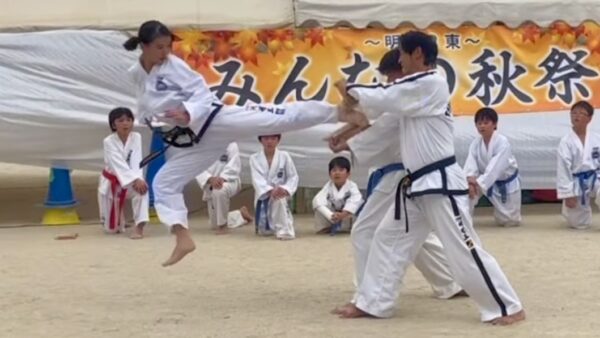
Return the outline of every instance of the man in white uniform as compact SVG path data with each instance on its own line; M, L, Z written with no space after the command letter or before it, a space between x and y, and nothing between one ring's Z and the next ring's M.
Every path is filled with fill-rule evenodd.
M480 241L472 226L472 220L469 212L468 187L465 174L456 162L454 155L453 122L450 107L450 95L446 80L435 68L437 57L437 46L433 38L421 32L412 31L402 35L400 63L408 76L390 85L348 85L345 107L357 103L365 110L388 114L398 121L401 157L408 173L398 186L396 203L387 212L383 222L376 231L384 232L389 241L395 242L393 253L385 252L386 247L373 246L362 283L359 288L355 306L342 312L342 316L350 318L368 315L379 317L391 316L395 300L396 292L403 278L407 265L413 261L422 244L433 228L443 243L452 275L478 305L482 321L506 326L526 317L517 296L495 259L481 247ZM423 221L416 224L410 223L413 212L421 216ZM370 260L379 260L373 265Z
M376 165L381 167L373 169L369 178L367 190L367 199L361 209L351 234L355 261L355 281L357 285L357 289L363 278L373 242L377 245L393 244L380 236L386 233L376 231L390 205L394 204L394 197L397 184L405 175L404 167L400 160L400 155L397 135L398 131L398 122L388 114L374 122L368 129L353 137L345 145L343 140L339 140L339 144L330 144L333 151L350 150L357 165ZM437 237L432 232L426 239L414 260L415 267L422 273L432 288L435 297L442 299L449 299L460 294L462 289L459 285L455 283L450 273L441 243ZM398 62L400 51L395 49L386 53L382 58L378 68L379 72L387 78L388 82L392 82L405 76ZM335 315L343 313L344 306L334 310ZM423 221L415 217L409 223L417 224ZM357 292L351 302L347 306L356 302ZM390 247L388 252L393 251Z
M573 105L570 112L572 126L572 130L560 140L558 150L557 173L557 198L563 199L562 214L565 218L569 227L576 229L586 229L590 227L592 222L592 212L590 202L592 197L596 198L595 203L599 205L598 192L600 185L597 181L598 170L600 169L600 135L592 132L588 128L593 116L594 109L588 102L580 101Z
M485 194L494 207L494 215L497 223L502 226L509 227L521 225L521 189L518 174L518 168L516 160L512 153L508 139L497 131L498 115L492 108L481 108L475 115L475 123L480 135L471 143L464 167L469 185L470 208L472 216L475 208L483 193Z
M237 143L233 142L228 145L226 152L222 154L220 158L204 172L196 177L199 186L203 189L203 200L207 202L208 211L211 228L215 230L217 234L224 234L228 232L228 228L235 228L246 224L253 220L247 209L243 207L238 210L230 211L230 199L238 193L241 189L241 182L240 175L242 166Z
M255 192L255 207L256 213L255 218L257 235L272 235L281 240L290 240L295 238L295 232L293 222L293 217L289 208L289 201L298 188L299 178L290 154L277 148L282 135L266 135L258 137L264 149L252 155L249 161L251 170L252 181Z
M126 198L131 198L134 220L136 225L131 235L131 239L139 239L143 237L143 228L149 220L149 197L147 191L147 185L144 179L143 171L139 166L142 155L142 142L140 133L132 131L134 119L133 113L127 108L118 107L109 112L109 126L113 132L103 140L105 167L100 178L98 190L98 199L100 215L105 231L109 233L119 233L124 231L125 223L123 206Z

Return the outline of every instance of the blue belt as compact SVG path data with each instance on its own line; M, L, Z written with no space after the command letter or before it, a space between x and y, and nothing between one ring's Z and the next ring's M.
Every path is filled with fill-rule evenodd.
M399 162L395 163L392 163L377 169L371 173L368 180L367 189L365 200L358 210L357 209L356 215L358 216L362 210L368 199L372 194L374 190L383 178L387 174L392 172L404 170L403 164Z
M586 171L573 174L573 177L578 179L579 186L581 191L581 204L585 206L585 192L588 190L587 181L591 178L592 178L592 182L591 187L588 188L593 191L597 177L597 171L595 170L588 170L590 171Z
M269 198L264 199L258 199L255 212L255 233L259 233L259 228L263 227L267 231L271 231L268 217L268 210ZM264 216L264 222L262 222L261 216L265 215Z
M490 198L492 197L493 191L495 185L498 189L501 196L501 200L503 204L506 203L507 199L507 192L506 185L511 182L518 178L518 168L511 176L504 180L499 180L495 181L493 185L487 190L487 197Z

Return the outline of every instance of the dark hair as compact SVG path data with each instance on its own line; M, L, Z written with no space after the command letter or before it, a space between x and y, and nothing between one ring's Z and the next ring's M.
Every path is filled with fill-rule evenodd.
M273 136L278 138L278 140L281 140L281 134L274 134L270 135L262 135L258 136L258 139L260 142L262 137Z
M115 121L123 116L128 116L131 120L135 120L134 116L132 112L129 108L122 107L119 107L115 108L109 112L109 126L111 130L115 133L116 129L114 125Z
M493 122L495 125L498 121L498 116L497 112L493 109L488 107L486 107L479 109L476 113L474 119L475 123L482 121L488 120Z
M394 71L401 71L402 67L400 63L400 51L398 48L394 48L385 53L380 60L379 65L377 69L381 74L385 74Z
M347 158L339 156L332 159L329 163L329 172L331 172L334 168L338 168L345 169L349 172L351 171L351 164L349 160Z
M571 107L571 111L576 108L581 108L585 110L588 114L588 116L592 117L594 113L594 109L592 105L586 101L578 101Z
M416 49L420 47L424 57L424 64L427 66L435 66L438 54L438 49L436 40L434 36L418 31L409 31L409 32L402 34L400 38L400 47L404 53L412 54Z
M151 20L143 23L140 27L138 31L138 35L130 38L123 44L124 48L129 51L132 51L136 49L140 43L147 44L151 43L156 39L163 36L168 36L173 38L173 35L166 25L156 20Z

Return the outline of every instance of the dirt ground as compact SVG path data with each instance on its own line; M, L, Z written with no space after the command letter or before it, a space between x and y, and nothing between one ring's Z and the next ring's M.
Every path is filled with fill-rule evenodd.
M352 260L349 235L319 236L313 234L311 216L301 215L296 217L297 240L286 242L254 236L252 225L240 228L225 236L216 236L209 230L205 217L196 214L191 223L198 250L174 267L166 268L159 266L172 250L173 240L159 224L149 225L146 239L131 241L124 235L105 235L98 224L91 222L77 226L33 226L0 228L0 337L299 337L598 337L600 330L598 315L600 311L600 224L588 231L567 231L559 214L559 204L525 205L523 226L516 228L499 228L493 225L490 208L477 209L476 226L486 248L494 254L522 299L528 315L527 321L511 327L495 327L481 323L473 302L467 298L446 301L432 298L430 289L414 267L409 270L399 301L396 315L390 319L339 319L328 313L334 306L344 304L352 294ZM77 240L57 241L55 235L77 232ZM26 205L16 204L12 208L26 208L20 212L28 213Z

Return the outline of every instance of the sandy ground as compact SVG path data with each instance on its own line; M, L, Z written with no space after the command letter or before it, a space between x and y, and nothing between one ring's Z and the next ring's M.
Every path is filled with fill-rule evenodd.
M73 178L77 191L91 193L81 208L90 215L83 217L85 226L13 226L38 222L43 209L26 203L44 200L48 169L24 169L5 165L0 181L0 240L0 337L312 337L598 337L600 330L598 315L600 311L600 225L589 231L571 231L564 228L557 204L526 206L524 210L524 225L519 228L498 228L494 226L489 208L478 209L476 221L478 231L486 247L498 259L526 306L528 320L512 327L495 327L480 323L475 305L467 298L445 301L432 299L430 289L415 269L409 270L395 317L384 320L367 319L341 320L329 314L329 310L346 302L352 294L352 259L348 235L333 236L313 236L311 218L305 215L296 216L298 239L288 242L254 236L252 226L241 228L225 236L213 236L202 213L195 212L192 225L199 249L178 265L166 269L159 266L172 250L173 240L161 225L150 225L145 240L131 241L124 235L104 235L93 219L95 202L91 200L97 175L83 173ZM79 239L67 241L54 240L55 235L78 232Z
M310 216L297 217L298 240L288 242L255 237L251 226L241 228L226 236L214 236L207 228L206 219L198 217L192 221L198 250L175 267L164 269L159 264L170 252L172 240L160 225L150 225L146 239L132 242L123 235L111 236L103 234L98 225L55 227L0 228L0 285L1 337L399 337L484 337L551 337L598 336L600 325L597 319L600 310L599 229L581 232L565 230L557 216L557 205L539 205L525 207L524 227L508 229L494 227L488 209L480 211L477 228L486 246L499 260L528 310L528 321L512 327L494 327L480 323L474 304L468 298L445 301L433 299L422 277L413 268L409 271L396 316L386 320L363 319L343 320L328 314L329 309L348 300L352 292L352 260L348 235L318 236L312 234ZM55 234L79 232L80 238L70 241L55 241Z

